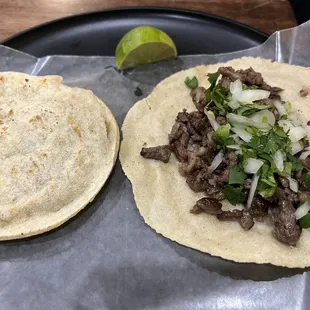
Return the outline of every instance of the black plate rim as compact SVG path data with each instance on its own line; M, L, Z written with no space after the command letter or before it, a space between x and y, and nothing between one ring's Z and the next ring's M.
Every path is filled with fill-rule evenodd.
M194 16L194 17L198 18L202 18L219 22L228 26L235 27L239 28L241 30L248 31L250 35L261 37L262 43L270 37L265 33L259 30L247 25L231 19L213 14L210 13L193 10L184 9L172 7L152 6L131 6L129 7L120 7L108 9L100 10L96 10L79 14L71 15L52 20L29 28L17 33L2 41L0 41L0 44L10 47L11 44L23 39L23 37L35 32L43 30L48 27L70 21L72 21L96 15L106 14L110 13L127 12L130 14L130 12L138 11L143 12L152 11L157 11L161 13L170 13Z

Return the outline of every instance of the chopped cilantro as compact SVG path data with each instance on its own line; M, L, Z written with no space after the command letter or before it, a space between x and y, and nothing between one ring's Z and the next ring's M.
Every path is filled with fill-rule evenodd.
M307 186L310 187L310 172L308 171L303 177L304 180Z
M283 138L288 138L288 134L286 133L282 127L278 126L274 126L273 130L276 135Z
M231 128L230 124L227 123L227 124L220 126L213 134L213 141L215 142L217 149L220 149L224 151L228 148L227 147L232 145L236 144L236 143L233 137L230 136L230 128Z
M309 228L310 226L310 213L307 214L300 219L299 220L299 226L302 228Z
M229 180L229 184L243 184L247 176L241 169L238 165L236 165L230 169Z
M198 80L196 76L191 77L193 78L186 77L185 81L184 81L187 86L192 89L194 89L198 87Z
M292 171L292 166L293 166L291 162L285 162L284 164L284 168L283 173L287 175L291 175Z
M287 153L288 160L291 162L292 166L292 171L299 171L303 169L304 167L298 159L289 153Z
M257 189L259 194L263 197L271 197L275 192L278 186L276 181L274 177L274 174L270 171L269 170L266 174L262 174L262 175L258 184L258 185Z
M219 127L213 134L213 139L215 143L221 145L225 145L225 141L229 138L230 130L231 127L230 124L226 124Z
M263 197L271 197L275 192L278 186L274 176L275 168L270 165L266 163L262 167L261 171L261 175L257 188L259 194Z
M211 91L213 90L216 84L217 80L220 75L220 73L218 72L214 72L216 73L209 73L208 76L208 80L210 84Z
M245 192L244 194L243 187L241 186L235 187L231 185L226 185L224 186L224 190L225 198L233 205L235 205L239 203L243 203L245 201L246 197Z
M269 132L265 132L261 131L256 128L252 127L247 127L246 130L253 135L251 140L248 144L256 153L259 156L263 154L274 155L280 148L288 152L291 148L291 142L287 135L280 126L275 125Z
M210 84L209 88L206 91L206 96L208 100L208 102L214 101L214 88L215 90L217 80L220 75L219 71L214 73L212 73L208 74L208 80ZM219 94L218 92L215 96L215 100L217 101L217 106L220 110L224 110L224 108L222 106L222 104L223 100ZM219 86L218 84L217 87Z
M258 86L254 85L247 85L243 83L242 84L242 89L245 90L258 89Z
M225 92L226 94L226 89L221 86L218 86L212 91L211 96L212 100L218 109L222 111L226 111L225 107L224 106L226 97Z
M273 168L271 169L276 170L276 167L273 159L272 156L267 154L261 153L259 156L260 158L265 160L266 161L270 164L270 167L268 168Z
M277 183L274 177L274 174L272 172L268 172L267 175L261 177L261 183L263 183L267 185L272 187L276 187L277 185Z
M254 113L262 110L269 109L273 106L272 105L254 104L246 104L248 105L244 105L235 112L238 114L244 116L248 116Z
M263 164L261 172L262 172L262 175L267 175L268 172L270 168L268 165L269 164Z
M241 144L241 148L243 156L245 159L252 158L256 158L256 155L254 151L250 148L248 148L243 144L242 146Z
M258 189L258 193L263 197L265 198L273 196L277 188L277 186L269 186L263 183L260 183L257 188Z

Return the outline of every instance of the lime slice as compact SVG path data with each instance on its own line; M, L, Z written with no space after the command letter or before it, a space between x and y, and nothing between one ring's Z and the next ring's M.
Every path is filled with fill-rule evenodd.
M136 28L135 28L125 34L118 44L115 51L116 63L117 68L121 69L125 69L134 67L163 60L171 59L177 57L177 50L175 45L171 38L164 32L156 28L149 26L141 26Z

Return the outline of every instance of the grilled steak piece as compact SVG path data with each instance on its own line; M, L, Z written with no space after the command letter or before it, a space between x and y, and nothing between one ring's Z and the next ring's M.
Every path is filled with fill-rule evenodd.
M168 145L163 145L161 146L145 148L142 148L140 155L144 157L145 158L157 160L167 163L169 161L171 153L170 149Z
M278 207L269 208L269 213L272 220L274 224L274 235L276 239L283 243L293 246L295 246L301 234L301 229L297 223L295 215L295 209L291 201L285 200L281 200Z
M222 213L222 205L218 200L211 198L201 198L201 199L197 201L193 208L190 212L192 213L196 213L197 211L195 210L199 209L206 213L213 215L216 215Z

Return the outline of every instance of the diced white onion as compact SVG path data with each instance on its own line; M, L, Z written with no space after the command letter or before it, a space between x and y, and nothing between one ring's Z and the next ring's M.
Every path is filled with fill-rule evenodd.
M278 170L282 172L284 169L284 160L282 152L279 149L273 156L274 161L276 166Z
M287 178L289 182L289 186L291 190L297 193L298 191L299 185L298 187L298 182L294 179L290 177L287 177Z
M300 156L299 155L299 159L302 159L303 160L307 158L310 154L310 150L309 150L302 152Z
M290 113L288 117L292 122L295 126L301 126L302 124L302 122L300 118L297 113Z
M308 202L306 202L304 203L298 207L296 211L295 212L296 220L298 220L305 216L309 212L310 208L310 203Z
M234 142L238 143L240 142L240 139L238 135L236 134L234 134L230 136L236 141Z
M304 125L304 128L307 134L307 137L310 138L310 126L306 125L305 127Z
M227 116L226 116L230 123L234 124L232 125L237 125L252 126L260 129L264 129L268 130L272 128L271 127L270 124L267 123L257 122L251 119L244 116L238 115L232 113L228 113Z
M252 103L255 101L265 99L269 98L270 92L268 91L256 89L250 90L243 90L236 98L239 102Z
M251 141L252 137L253 136L244 129L245 128L239 127L232 127L231 130L239 136L243 141L247 142L247 143Z
M264 163L262 160L257 159L253 158L248 158L250 159L247 159L246 163L243 168L244 168L244 171L249 174L256 174L257 172L261 167Z
M228 102L228 106L233 110L235 110L239 108L240 107L240 103L239 105L238 101L234 100L232 100Z
M257 174L254 174L252 179L251 186L249 192L248 198L246 206L246 208L248 211L251 207L251 206L254 196L258 183L259 177Z
M237 96L242 92L242 84L240 80L241 79L237 79L237 80L231 83L230 86L230 91L232 95Z
M208 111L205 107L204 112L206 115L211 125L215 132L220 126L217 122L215 118L215 116L213 112L209 110Z
M294 143L300 140L305 137L307 133L306 132L304 128L300 126L296 127L291 128L288 134L291 141Z
M230 91L232 95L232 102L236 102L236 101L244 103L253 103L253 101L255 101L265 99L269 97L270 93L269 91L255 89L251 90L251 89L247 90L243 90L241 81L238 79L230 84Z
M286 107L284 106L280 100L274 100L274 105L278 111L280 116L287 115Z
M210 166L209 167L209 171L212 172L220 165L223 160L224 156L224 154L220 151L214 158Z
M292 155L294 155L298 153L303 150L303 146L301 142L297 141L299 142L292 143Z
M257 112L253 114L252 115L250 118L252 121L263 124L269 124L272 128L275 124L275 117L273 113L271 111L267 110L264 110ZM264 119L265 118L267 119L267 123L263 123Z
M285 132L288 132L290 129L296 127L288 120L279 120L278 123L280 127L282 127Z
M240 152L241 148L239 145L227 145L227 148L234 150L239 150Z

